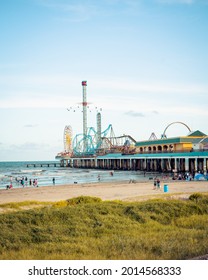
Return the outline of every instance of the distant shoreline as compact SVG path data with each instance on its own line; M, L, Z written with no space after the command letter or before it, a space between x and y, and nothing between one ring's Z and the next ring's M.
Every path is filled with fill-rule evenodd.
M52 202L69 199L74 197L83 196L90 196L99 197L103 200L111 200L134 201L145 200L151 198L168 197L173 198L175 197L186 198L194 192L208 192L208 181L161 181L161 190L153 190L153 182L151 179L150 181L131 183L124 181L91 183L48 186L34 187L16 188L8 190L4 189L0 189L0 204L12 202L33 201L47 202ZM164 184L168 185L168 191L164 193Z

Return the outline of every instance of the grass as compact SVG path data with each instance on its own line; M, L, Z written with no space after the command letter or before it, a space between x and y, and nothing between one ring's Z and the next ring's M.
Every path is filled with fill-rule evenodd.
M208 243L208 195L204 194L193 194L188 201L172 200L153 200L138 202L104 201L98 198L84 196L54 203L48 203L44 204L36 202L30 202L2 205L0 205L4 210L13 208L16 211L11 211L0 214L0 259L88 259L188 259L207 253ZM32 208L26 210L23 207ZM39 207L33 209L34 205Z

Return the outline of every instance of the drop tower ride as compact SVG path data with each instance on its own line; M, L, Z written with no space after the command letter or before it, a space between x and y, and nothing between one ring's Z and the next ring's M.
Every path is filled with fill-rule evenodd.
M83 99L82 106L83 104L83 133L84 141L83 145L84 147L84 151L86 151L87 145L87 137L86 139L87 133L87 90L86 92L87 85L87 81L82 81L82 85Z

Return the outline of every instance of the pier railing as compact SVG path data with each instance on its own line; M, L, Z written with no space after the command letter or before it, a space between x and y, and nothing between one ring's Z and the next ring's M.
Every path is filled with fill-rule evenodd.
M29 163L25 166L27 166L27 168L34 167L61 167L61 163L59 162L55 162L55 163L53 162L51 163Z
M142 151L136 152L133 154L165 154L170 153L174 154L179 153L181 154L186 153L190 153L190 154L194 152L200 152L200 153L204 152L208 152L208 149L195 149L191 150L180 150L174 151L176 150L172 151L169 150L165 151ZM132 153L131 153L125 152L127 153L123 153L123 155L129 155L127 154L131 155Z

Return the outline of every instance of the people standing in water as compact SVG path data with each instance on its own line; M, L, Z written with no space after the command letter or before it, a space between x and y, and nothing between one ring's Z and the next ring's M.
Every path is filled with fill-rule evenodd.
M38 180L36 179L33 180L33 185L34 187L38 187Z
M22 177L21 182L22 187L26 186L25 185L25 182L24 177Z
M52 180L53 184L54 186L55 184L55 180L54 176Z

